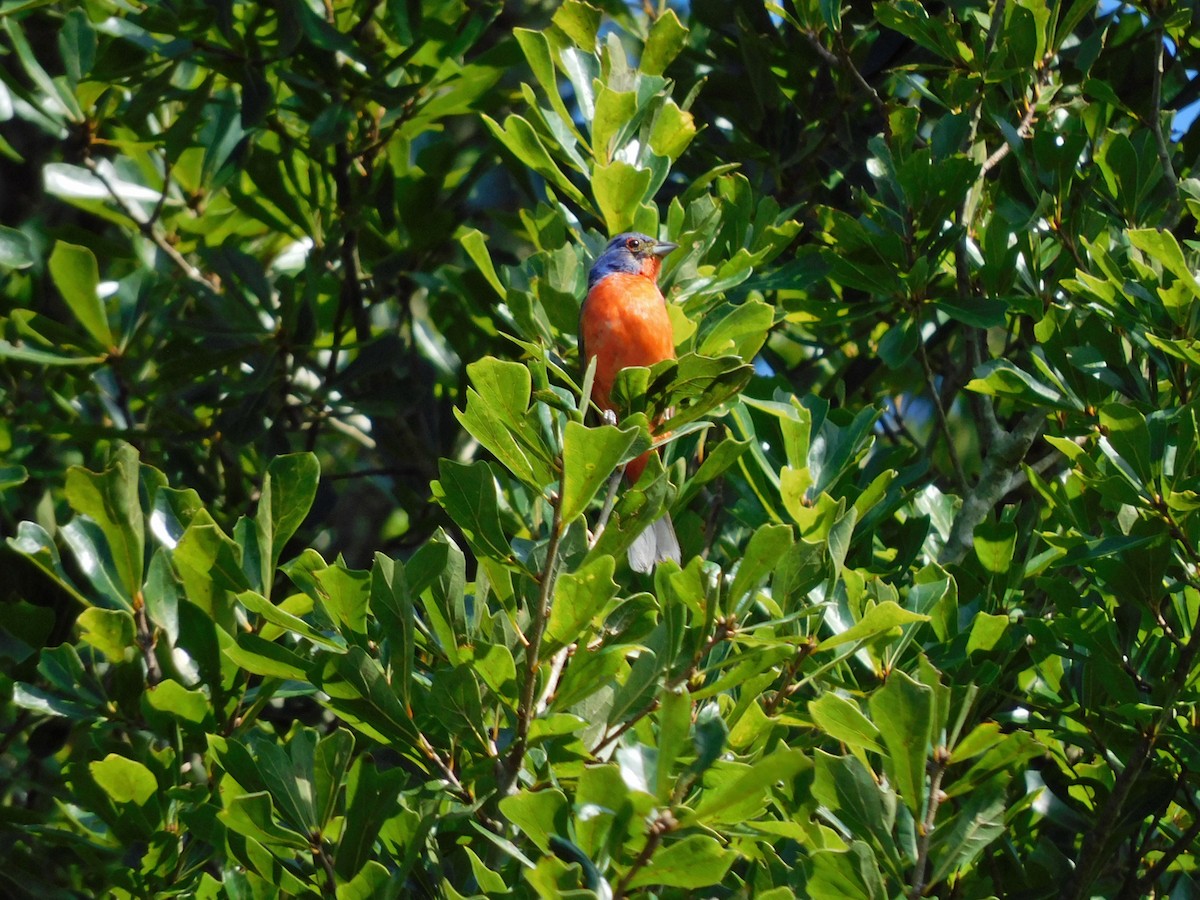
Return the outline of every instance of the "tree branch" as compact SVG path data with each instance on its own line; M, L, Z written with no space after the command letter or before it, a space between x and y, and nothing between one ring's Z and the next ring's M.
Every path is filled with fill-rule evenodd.
M964 497L963 504L953 522L950 535L937 561L943 565L959 563L973 544L973 532L1009 489L1010 483L1024 457L1044 425L1045 416L1042 412L1035 410L1026 415L1010 433L1004 433L993 445L984 460L978 483Z
M1152 34L1157 46L1152 76L1151 126L1164 176L1171 190L1171 204L1167 215L1172 218L1179 202L1179 189L1177 177L1173 167L1170 151L1162 127L1161 91L1165 49L1163 29L1160 27Z

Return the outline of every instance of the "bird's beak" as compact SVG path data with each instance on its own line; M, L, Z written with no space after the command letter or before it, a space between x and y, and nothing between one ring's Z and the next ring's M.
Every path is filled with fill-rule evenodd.
M678 244L667 241L656 241L650 252L653 256L664 257L674 250L678 248Z

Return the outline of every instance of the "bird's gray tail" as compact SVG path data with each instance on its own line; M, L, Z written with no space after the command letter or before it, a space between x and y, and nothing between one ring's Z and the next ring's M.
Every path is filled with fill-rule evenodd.
M651 572L656 564L670 559L678 564L682 561L679 545L669 514L664 514L640 533L628 549L628 560L631 568L638 572L647 573Z

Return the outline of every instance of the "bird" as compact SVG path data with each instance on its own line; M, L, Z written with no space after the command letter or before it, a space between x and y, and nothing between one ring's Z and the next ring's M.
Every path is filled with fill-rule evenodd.
M581 306L579 330L581 357L585 370L594 357L596 364L591 399L601 410L619 413L610 395L619 372L624 368L638 366L649 367L663 360L675 358L673 332L664 297L657 283L664 257L679 246L672 242L659 240L639 232L624 232L613 237L590 269L587 294ZM679 545L670 516L667 512L639 534L627 551L631 569L646 574L665 559L680 563ZM628 462L624 475L632 485L641 476L652 450Z

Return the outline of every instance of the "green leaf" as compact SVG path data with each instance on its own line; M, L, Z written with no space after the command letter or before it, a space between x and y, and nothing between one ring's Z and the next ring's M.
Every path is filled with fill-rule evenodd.
M734 806L764 795L777 782L787 782L800 772L811 767L812 763L800 749L790 750L778 750L757 761L740 777L727 781L717 790L705 793L694 813L698 821L709 823L726 821L722 814Z
M320 474L320 464L313 453L294 453L275 457L268 466L255 518L260 540L260 550L263 554L262 584L269 597L269 588L285 546L307 516L316 495Z
M942 883L952 874L969 867L988 845L1005 833L1005 799L1003 786L993 784L979 786L963 800L962 806L949 822L939 822L930 845L930 857L932 861L931 884Z
M595 97L595 111L591 127L592 151L598 164L597 171L612 160L616 149L616 140L621 131L631 124L639 106L636 92L615 90L601 83ZM647 183L650 174L646 171ZM618 232L610 230L610 235ZM626 166L631 172L633 167Z
M500 810L508 821L520 829L544 852L550 852L549 839L553 832L565 832L566 816L569 805L565 794L556 789L534 791L524 790L502 799L499 804Z
M294 652L279 644L266 640L257 634L238 634L235 644L222 646L222 653L238 667L256 675L284 680L304 681L309 662Z
M290 566L287 574L307 591L348 638L352 635L364 635L367 631L367 616L370 594L370 574L362 570L353 570L337 564L326 567L315 552L307 551L300 559L319 561L320 567L306 570L307 578L301 576L302 566Z
M346 784L346 813L335 857L335 870L341 879L348 880L369 863L375 842L384 823L399 812L397 801L401 787L407 782L408 774L403 767L397 767L381 772L370 756L360 756L355 761Z
M124 596L131 599L141 589L144 563L144 521L139 498L139 464L137 451L131 445L121 444L112 465L99 474L80 467L73 467L67 471L65 493L73 509L89 517L102 530L113 556L113 561Z
M974 551L985 571L994 575L1002 575L1007 573L1011 566L1017 535L1017 530L1015 524L1004 522L985 522L976 527L974 535Z
M598 556L574 572L565 573L556 581L553 602L546 631L547 637L557 645L562 646L581 640L589 623L599 614L617 593L618 587L613 580L615 561L612 556Z
M609 234L617 234L633 227L638 208L645 199L651 182L652 172L648 169L639 169L623 161L617 160L595 168L592 179L592 191Z
M93 607L82 612L77 620L81 630L80 636L83 641L99 650L113 663L128 661L134 655L136 629L133 617L127 610L110 610Z
M186 689L178 682L172 679L167 679L154 686L144 695L149 706L154 709L194 725L201 725L208 719L212 712L209 700L203 691Z
M774 320L774 308L756 299L750 299L732 308L707 334L698 349L698 353L704 356L717 356L725 354L732 354L751 361L764 344Z
M652 454L643 474L636 485L623 487L607 526L588 555L587 561L606 555L620 556L644 528L661 515L667 503L670 487L658 454Z
M951 318L976 328L987 328L1003 325L1009 306L1003 301L980 297L970 297L968 298L953 298L935 302L933 306Z
M814 900L844 900L851 898L866 900L883 900L890 895L884 889L883 880L874 854L866 842L854 841L848 850L819 849L811 855L812 872L805 884L807 896Z
M481 642L473 648L473 669L483 683L498 697L514 706L517 698L516 666L511 650L505 645Z
M790 550L793 544L793 531L790 525L767 525L761 527L750 537L728 593L728 599L731 609L772 571L778 566L780 561Z
M565 427L563 446L563 470L561 502L561 515L564 528L581 517L601 486L605 484L639 435L639 430L635 428L619 429L615 426L607 425L591 428L570 420Z
M242 567L242 549L224 533L205 509L199 509L174 549L174 562L185 587L188 599L211 617L221 627L231 634L235 631L231 610L227 598L228 593L245 591L250 587Z
M0 226L0 266L12 269L22 269L30 267L34 263L33 251L28 237L22 232L16 229L5 226Z
M689 693L683 688L666 688L660 693L658 714L659 728L655 794L661 804L667 802L671 796L675 781L673 769L680 754L686 746L692 718L692 703Z
M77 516L59 531L95 592L102 600L101 604L109 608L133 610L132 594L121 584L122 578L107 537L97 524L85 516Z
M376 553L371 573L371 610L381 625L385 635L390 644L390 657L393 665L398 669L394 682L400 687L401 697L406 706L411 706L411 686L415 655L416 623L415 609L403 566L380 553Z
M662 431L677 430L683 425L696 420L740 392L753 375L753 368L738 357L726 356L711 358L692 353L687 353L680 356L677 362L655 365L654 372L663 367L664 376L674 364L674 373L664 390L664 407L675 405L675 414L662 424Z
M16 537L7 538L7 545L27 559L79 602L87 607L92 605L67 574L63 567L56 544L41 526L33 522L23 521L18 524Z
M64 79L52 79L39 62L17 19L6 15L2 20L3 27L9 38L9 46L15 50L23 69L40 93L39 99L44 113L49 113L53 124L61 128L65 124L62 120L74 123L83 123L84 116L75 95ZM11 7L4 11L8 13L16 11Z
M96 31L92 28L86 13L80 9L73 9L64 18L62 29L58 37L58 44L70 84L74 89L90 71L94 62L97 44Z
M1021 401L1036 406L1045 406L1057 409L1076 409L1056 388L1042 383L1006 359L996 359L976 368L976 377L966 385L966 389L984 394Z
M19 465L0 465L0 491L23 484L28 480L29 476L27 469L23 466Z
M887 600L869 609L860 621L841 632L823 640L817 648L818 652L850 642L861 641L900 626L929 620L929 616L905 610L893 601Z
M651 150L656 154L673 161L679 158L696 136L697 128L692 113L682 109L672 100L667 98L655 115L650 131L649 142Z
M471 229L459 236L459 242L486 280L503 302L507 296L507 291L498 276L490 255L486 247L486 236L477 229Z
M594 52L597 34L601 23L602 13L600 9L580 0L565 0L552 16L552 23L557 26L583 51Z
M657 18L651 27L645 43L639 68L643 73L651 75L662 75L670 63L675 59L686 44L688 31L680 22L674 10L668 8L664 13Z
M1004 736L1001 732L1000 725L994 722L983 722L978 725L954 747L950 757L950 763L954 764L967 760L988 750L1003 740Z
M96 782L115 803L132 803L141 806L158 793L159 785L152 771L143 764L111 752L103 760L90 762L87 768Z
M902 871L904 867L896 850L892 831L896 818L896 795L879 784L873 774L860 759L853 756L833 756L817 750L814 761L813 797L829 810L858 838L869 841L896 869Z
M915 817L920 814L924 794L926 761L929 753L932 730L932 689L915 681L902 671L894 670L889 674L887 683L871 695L868 701L874 722L881 734L888 752L884 757L885 768L897 791Z
M838 741L854 747L858 747L882 754L883 748L879 741L880 733L874 724L865 716L854 702L831 692L825 692L818 699L808 702L808 711L816 725Z
M355 743L353 735L347 729L339 728L318 740L313 757L313 768L312 789L316 816L315 825L323 832L337 810L337 801L353 756Z
M375 860L369 860L353 878L346 882L337 885L335 893L336 900L370 900L387 895L387 888L392 879L392 875L384 865Z
M268 846L274 845L307 852L309 848L308 837L280 825L276 819L274 805L269 793L262 791L231 798L217 816L230 830Z
M1116 403L1103 406L1100 410L1100 422L1102 435L1101 448L1107 442L1115 453L1136 476L1134 480L1144 485L1152 483L1153 474L1150 436L1145 417L1131 406Z
M467 403L465 411L455 410L459 423L519 479L537 491L554 479L550 463L550 455L541 436L536 432L527 415L531 390L531 374L524 364L485 358L467 366L467 372L473 386L467 390Z
M371 658L360 647L354 646L344 655L332 656L324 660L313 673L313 681L327 696L322 702L353 727L372 739L392 744L411 758L424 761L424 756L417 751L419 743L418 734L409 714L401 704L379 663Z
M113 346L113 336L109 326L104 306L97 292L99 281L98 264L91 249L58 240L50 256L48 266L53 281L77 320L104 349Z
M465 464L442 458L439 462L439 481L432 482L430 487L434 497L460 528L476 555L504 561L512 558L512 553L500 522L499 503L494 475L488 465L481 461Z
M976 616L972 624L967 646L968 654L978 650L987 651L993 649L1009 626L1009 617L1005 615L996 615L980 612Z
M1170 230L1149 229L1132 229L1126 232L1128 238L1131 244L1149 256L1183 283L1193 299L1200 299L1200 285L1186 259L1176 237Z
M550 42L545 32L515 27L513 34L521 48L538 83L549 100L553 109L553 114L542 111L548 120L556 113L561 126L568 134L557 135L564 144L569 144L572 149L568 152L573 155L573 146L576 140L582 141L582 136L576 128L573 119L562 98L557 79ZM568 149L564 146L559 149Z
M316 645L337 652L344 652L346 648L345 642L340 636L323 633L318 631L302 619L273 604L261 595L251 591L243 591L237 595L237 601L250 612L261 616L264 620L302 637Z
M64 355L21 345L16 345L6 340L0 340L0 358L8 358L43 366L94 366L106 361L106 356L88 356Z
M975 755L979 749L983 751L967 771L961 775L948 787L944 787L948 796L953 797L971 793L1000 773L1019 769L1028 760L1044 752L1045 748L1027 731L1015 731L1002 736L996 741L989 741L987 735L980 735L978 745L969 749Z
M253 752L253 763L261 778L262 785L266 787L277 804L284 822L290 827L302 833L312 833L317 824L314 803L313 773L316 738L315 730L300 727L293 732L286 748L277 743L257 740L249 747ZM240 771L235 770L230 772L236 778L243 777ZM230 741L231 747L238 742Z
M587 199L562 171L551 156L544 143L530 123L522 117L514 114L507 117L503 126L487 115L481 117L491 132L517 159L542 176L584 210L590 209Z
M701 834L692 834L675 843L667 844L655 852L648 863L631 878L627 886L632 888L654 885L683 888L698 888L721 883L738 854L734 851L726 849L712 836Z

